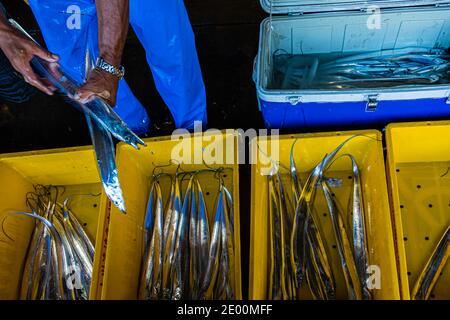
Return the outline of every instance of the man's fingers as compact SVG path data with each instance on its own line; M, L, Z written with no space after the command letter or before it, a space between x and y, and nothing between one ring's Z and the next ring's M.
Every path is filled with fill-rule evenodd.
M109 90L104 90L100 92L95 92L86 88L82 88L75 94L74 99L82 103L87 103L91 101L97 96L102 98L106 100L110 103L111 94Z
M49 63L48 66L51 73L55 78L58 78L62 77L62 74L59 68L59 64L54 62L55 63Z
M97 94L100 97L104 99L109 100L111 97L111 93L107 90L105 90Z
M25 81L30 84L34 86L45 93L49 95L52 95L56 88L55 88L51 85L46 84L43 80L38 77L31 68L31 67L27 65L27 66L23 67L21 72L24 76Z
M112 98L110 91L105 90L101 92L96 95L98 96L105 100L111 107L115 106L115 102Z

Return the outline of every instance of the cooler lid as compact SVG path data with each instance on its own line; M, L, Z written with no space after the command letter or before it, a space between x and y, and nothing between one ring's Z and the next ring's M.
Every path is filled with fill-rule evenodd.
M358 0L260 0L262 7L266 12L275 14L304 13L326 12L352 10L359 10L370 9L372 5L381 9L386 8L422 6L438 6L444 4L450 4L450 0L368 0L364 1Z

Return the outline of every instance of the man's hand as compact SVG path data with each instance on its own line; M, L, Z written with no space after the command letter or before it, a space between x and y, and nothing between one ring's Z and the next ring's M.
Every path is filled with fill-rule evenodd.
M0 48L9 60L14 69L18 72L23 75L25 81L42 91L52 96L56 89L52 86L43 82L41 78L34 72L30 64L30 62L34 56L40 57L42 59L51 63L56 63L59 59L59 57L40 47L12 27L3 24L0 30Z
M108 73L102 70L94 69L91 73L88 80L78 91L75 97L75 99L82 103L86 103L92 100L97 96L102 98L113 108L116 104L116 99L118 87L118 83L119 79L114 75Z

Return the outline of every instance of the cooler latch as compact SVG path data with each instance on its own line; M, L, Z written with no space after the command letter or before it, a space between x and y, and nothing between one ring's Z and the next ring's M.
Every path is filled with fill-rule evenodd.
M366 107L366 112L374 112L377 110L379 102L379 95L369 95L368 97L368 101Z

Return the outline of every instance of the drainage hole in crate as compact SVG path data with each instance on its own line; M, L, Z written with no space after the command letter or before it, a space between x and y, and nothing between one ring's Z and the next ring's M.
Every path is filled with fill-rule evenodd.
M436 298L435 297L435 294L431 294L430 297L432 299Z
M354 178L352 176L348 176L348 179L351 180Z
M335 249L338 247L336 245L332 245L332 248Z
M227 178L227 174L225 174L224 173L223 178Z
M403 209L404 207L404 205L400 205L400 208Z
M428 207L431 208L434 206L432 204L428 204Z
M406 241L409 239L406 237L403 238L405 242Z
M426 241L430 240L430 239L427 235L425 238Z
M417 189L421 189L421 185L417 185Z
M327 217L327 213L323 213L323 216L326 217Z
M396 172L400 172L400 169L396 169Z
M206 195L209 196L210 194L210 192L206 192Z
M410 276L411 276L411 272L407 272L407 275Z
M98 205L97 204L93 204L93 206L95 209Z
M87 225L87 223L83 223L83 226L86 227Z

